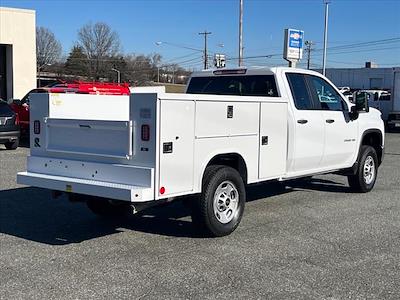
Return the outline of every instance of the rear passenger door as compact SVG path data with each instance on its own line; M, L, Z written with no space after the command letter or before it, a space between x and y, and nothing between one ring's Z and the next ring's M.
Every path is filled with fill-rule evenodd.
M293 137L294 141L293 150L293 158L294 162L288 171L294 173L310 173L318 169L323 155L324 145L324 122L322 112L316 109L305 77L303 74L295 73L287 73L286 75L291 89L294 120L294 127L295 131Z

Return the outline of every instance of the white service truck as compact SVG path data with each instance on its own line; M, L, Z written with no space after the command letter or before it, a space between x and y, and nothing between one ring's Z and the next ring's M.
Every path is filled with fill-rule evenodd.
M366 98L357 100L355 105L350 104L333 84L319 73L306 70L280 67L276 68L246 68L213 70L194 73L188 84L186 94L166 93L163 87L134 88L130 96L85 95L73 94L36 94L31 97L31 151L27 163L27 171L18 174L18 183L67 193L72 200L85 200L90 209L99 215L122 214L128 211L139 211L150 206L186 196L193 209L193 220L212 236L228 235L238 226L244 211L246 196L245 185L272 180L286 180L333 172L347 176L351 188L361 192L368 192L373 188L384 153L384 125L378 110L368 108Z

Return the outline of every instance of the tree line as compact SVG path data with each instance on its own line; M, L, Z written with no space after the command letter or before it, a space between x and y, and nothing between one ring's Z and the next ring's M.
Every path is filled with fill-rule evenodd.
M123 54L121 50L121 45L118 33L110 28L106 23L98 22L93 24L89 23L85 25L78 30L77 40L72 48L66 58L62 58L62 46L53 33L49 29L42 27L36 27L36 33L37 67L39 75L42 72L50 72L58 74L59 79L65 77L83 80L98 81L106 81L117 82L118 74L119 71L121 82L126 82L132 85L144 85L159 81L160 82L183 83L189 74L189 72L177 64L173 64L163 65L161 55L156 53L148 55L140 54Z

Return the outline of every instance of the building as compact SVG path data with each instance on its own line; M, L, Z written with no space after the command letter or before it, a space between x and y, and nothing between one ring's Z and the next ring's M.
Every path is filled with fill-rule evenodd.
M35 11L31 10L0 7L0 98L6 100L14 98L21 98L30 90L36 87L36 20Z
M375 68L330 68L326 69L326 75L335 85L340 87L345 86L349 87L353 89L380 89L391 90L393 86L393 80L394 68L381 68L377 67Z

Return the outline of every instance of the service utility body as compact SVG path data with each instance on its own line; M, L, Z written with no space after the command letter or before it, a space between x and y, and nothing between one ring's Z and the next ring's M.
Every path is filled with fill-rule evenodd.
M243 215L246 197L245 185L272 180L280 181L328 173L347 175L350 188L364 193L373 189L384 152L384 125L379 111L368 107L368 99L356 95L356 105L351 104L328 79L314 71L280 67L275 68L248 68L209 70L194 73L188 84L186 94L166 93L164 87L133 88L130 95L36 94L31 95L30 127L31 151L27 161L27 171L18 174L18 183L50 189L57 195L65 191L71 200L83 200L95 214L106 216L136 212L153 205L177 199L184 199L192 209L192 220L210 236L229 235L238 225Z

